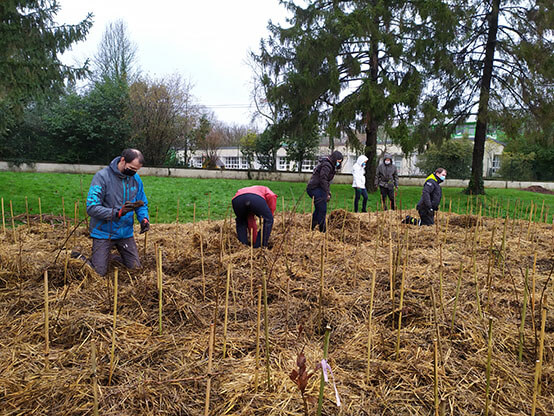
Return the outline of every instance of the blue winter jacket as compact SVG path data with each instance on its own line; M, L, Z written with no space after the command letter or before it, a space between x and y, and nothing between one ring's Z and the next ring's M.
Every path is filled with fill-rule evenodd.
M120 160L120 155L111 161L108 167L104 168L95 174L92 180L87 197L87 213L91 217L90 228L90 234L92 238L103 239L121 239L133 237L134 212L130 212L120 218L116 215L126 201L135 202L141 199L145 205L134 210L139 222L148 217L148 202L143 188L143 184L138 174L127 176L120 172L117 166Z

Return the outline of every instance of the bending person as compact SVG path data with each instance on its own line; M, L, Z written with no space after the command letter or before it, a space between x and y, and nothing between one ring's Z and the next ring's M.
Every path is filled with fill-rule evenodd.
M434 225L434 217L439 208L439 206L442 196L442 191L440 184L445 181L447 174L446 168L438 168L435 172L427 177L423 186L421 198L416 207L420 216L420 219L415 218L408 215L402 222L415 225L426 226Z
M257 249L261 245L267 248L273 224L273 214L276 208L277 195L271 191L268 187L262 186L252 186L244 188L238 190L232 200L232 206L236 216L236 228L238 240L245 245L249 245L247 229L250 229L250 236L256 236L253 246ZM263 221L263 229L261 233L257 231L256 217L261 217Z

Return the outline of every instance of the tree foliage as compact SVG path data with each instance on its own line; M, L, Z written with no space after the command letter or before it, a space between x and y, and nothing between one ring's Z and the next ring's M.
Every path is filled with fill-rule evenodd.
M344 132L354 148L358 146L356 131L366 132L365 152L369 159L367 168L368 186L373 186L376 163L377 130L383 125L391 137L409 151L431 139L440 140L444 135L442 127L446 119L441 109L448 104L440 95L441 88L428 88L451 76L453 65L444 46L453 41L458 18L443 0L420 2L388 1L338 1L312 0L304 8L291 0L282 2L293 14L288 27L270 24L270 37L262 42L259 59L267 70L264 82L272 86L268 99L278 104L279 121L292 144L297 138L307 138L305 134L295 134L301 126L304 133L313 131L313 127L306 124L307 120L325 127L332 137ZM415 126L410 136L404 134L408 126Z
M420 170L426 174L434 172L437 168L441 167L447 169L449 178L454 179L467 179L470 174L473 144L469 139L463 138L464 139L448 140L440 144L431 144L425 152L419 155L416 165Z
M57 95L61 92L66 80L74 80L85 76L87 72L87 62L81 67L73 67L62 64L58 56L77 42L85 38L92 24L92 15L90 14L80 23L73 25L60 25L55 22L55 17L61 8L56 0L8 0L0 2L0 136L2 136L11 125L23 117L23 111L27 104L40 97ZM0 144L0 150L4 150Z
M463 3L464 17L460 25L460 42L454 51L460 70L457 84L449 86L452 100L456 105L456 112L470 114L477 108L477 122L473 155L471 180L467 191L473 194L484 193L482 174L487 125L493 120L502 120L501 114L518 114L529 123L529 116L536 119L542 126L551 124L552 116L552 101L554 89L554 31L554 9L551 2L539 0L494 0L486 2L476 0ZM504 119L514 121L512 116Z

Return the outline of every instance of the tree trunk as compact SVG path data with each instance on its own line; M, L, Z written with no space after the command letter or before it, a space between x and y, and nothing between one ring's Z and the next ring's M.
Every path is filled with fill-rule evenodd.
M378 124L372 113L372 108L366 115L366 140L365 155L368 159L366 166L366 188L369 192L373 192L376 190L375 181L377 166L377 160L376 156L377 152L377 138ZM370 62L371 80L372 84L377 85L379 64L378 55L378 44L372 41Z
M493 0L491 14L488 16L489 24L481 84L477 119L472 162L472 169L470 181L468 187L465 192L469 194L484 194L483 171L483 163L486 137L488 117L488 111L490 88L493 70L495 48L496 48L498 25L498 20L500 4L500 0Z

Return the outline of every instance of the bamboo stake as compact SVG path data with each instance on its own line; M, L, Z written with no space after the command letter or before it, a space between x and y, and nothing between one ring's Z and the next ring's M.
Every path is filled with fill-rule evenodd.
M406 250L404 264L401 281L400 292L399 310L398 325L397 339L396 346L396 361L399 357L400 337L402 317L403 302L404 296L404 288L405 278L409 254L408 247L409 239L408 228L406 228Z
M325 381L324 378L324 373L323 375L324 369L321 370L320 385L319 396L318 401L317 416L321 416L322 412ZM323 359L327 360L328 356L328 351L329 341L331 328L328 324L325 329Z
M208 222L212 221L211 220L211 192L207 195L209 196L208 205Z
M433 311L435 328L436 336L436 340L438 343L440 357L441 363L443 362L441 341L440 332L438 321L436 303L435 295L434 290L432 284L431 286L431 295L433 307Z
M534 211L536 207L533 201L531 201L531 207L529 213L528 225L526 239L529 240L529 237L532 223L534 214Z
M369 383L370 369L371 356L372 340L372 322L373 306L375 290L376 276L376 269L374 268L373 270L371 287L370 304L369 308L368 327L368 332L367 355L366 379L366 383Z
M231 265L229 262L227 269L226 289L225 292L224 315L223 338L223 352L222 354L224 359L226 355L227 333L228 317L228 311L229 293L231 274Z
M464 262L460 261L460 268L459 275L456 288L456 292L453 309L450 332L452 333L453 329L454 329L454 325L456 313L457 305L459 294L462 279L463 271L463 263Z
M539 392L540 388L540 381L542 369L543 356L545 331L546 315L547 310L546 307L543 307L541 317L541 329L539 342L539 346L538 359L536 360L534 380L532 405L531 416L535 415L538 397Z
M180 202L180 198L178 198L177 203L176 219L176 223L179 224L179 218Z
M389 226L389 268L390 290L390 296L391 300L394 300L394 285L393 266L393 259L392 240L392 236L391 229Z
M200 243L201 261L202 281L202 289L203 299L205 302L206 298L206 294L205 292L206 288L205 271L204 259L203 240L202 233L200 233Z
M210 324L209 341L208 363L206 388L205 403L204 416L209 416L211 383L212 362L214 343L214 334L215 330L214 327L214 323Z
M93 416L99 416L98 401L98 391L97 372L96 347L95 342L93 339L91 342L91 365L92 369L91 373L93 392Z
M532 273L531 294L530 296L531 300L532 330L534 334L536 334L535 315L535 302L536 276L535 271L536 273L537 253L537 248L535 244L535 249L533 265Z
M357 277L358 263L357 258L358 260L358 256L360 241L360 237L361 219L358 219L357 235L356 240L356 244L354 260L354 267L353 280L355 281Z
M522 309L521 316L521 322L519 330L519 340L518 355L518 359L521 363L522 359L524 339L524 331L526 315L527 308L528 292L528 274L530 268L526 267L525 275L524 288L524 292Z
M46 269L44 272L44 328L45 350L45 366L47 370L49 367L49 353L50 349L49 344L49 304L48 281L48 272Z
M147 238L148 232L147 230L144 234L144 241L143 252L143 256L146 257L147 247Z
M265 336L266 358L266 368L267 376L268 390L271 390L271 384L270 361L269 336L268 313L267 288L267 285L265 273L262 273L262 282L264 302L264 328Z
M158 250L158 260L159 258L158 265L158 286L159 320L159 335L162 335L162 328L163 306L163 279L162 256L162 251L160 247Z
M318 319L321 324L323 321L323 303L324 281L324 272L325 256L325 252L324 245L323 243L321 247L320 262L320 275L319 300L318 305L319 311L319 315Z
M66 251L66 253L64 265L64 287L67 283L67 274L69 259L70 255L69 251Z
M29 231L30 229L30 220L29 213L28 200L26 195L25 197L25 201L26 213L27 224Z
M434 402L435 416L439 416L439 404L438 383L438 363L437 344L437 340L435 339L433 340L434 352Z
M441 309L442 314L446 317L445 312L443 298L444 300L443 289L443 267L442 244L440 244L439 247L439 302ZM448 219L447 222L448 224Z
M1 202L2 220L3 233L5 236L6 232L5 219L4 200L3 197L1 198Z
M284 234L286 230L285 212L285 202L284 197L283 195L281 199L282 201L282 215L283 229Z
M10 213L11 217L12 231L13 235L14 243L17 243L17 235L15 225L13 211L13 207L11 199L10 201Z
M258 293L257 312L256 335L256 355L255 374L254 381L255 387L255 391L257 394L258 387L259 373L260 351L260 340L261 318L261 307L262 289L261 285L258 285Z
M344 242L344 233L346 220L348 211L346 209L345 211L342 224L341 233L341 242Z
M489 257L487 271L487 277L486 281L487 285L487 300L486 311L488 314L490 305L491 297L492 281L492 277L491 270L493 262L493 245L496 228L496 219L493 226L489 248Z
M196 203L193 203L193 227L195 230L196 226Z
M118 270L117 266L114 270L114 292L113 315L113 321L112 340L110 356L110 364L109 371L108 384L110 386L115 366L115 353L116 335L117 313L118 287Z
M489 412L490 397L490 378L492 358L492 318L489 318L488 335L488 350L487 354L486 377L486 399L485 412L485 416L488 416Z
M476 252L476 246L477 236L479 224L477 222L477 225L475 231L472 254L473 275L475 284L476 292L476 298L477 308L479 315L480 318L483 319L483 315L482 312L480 299L479 282L477 278Z

